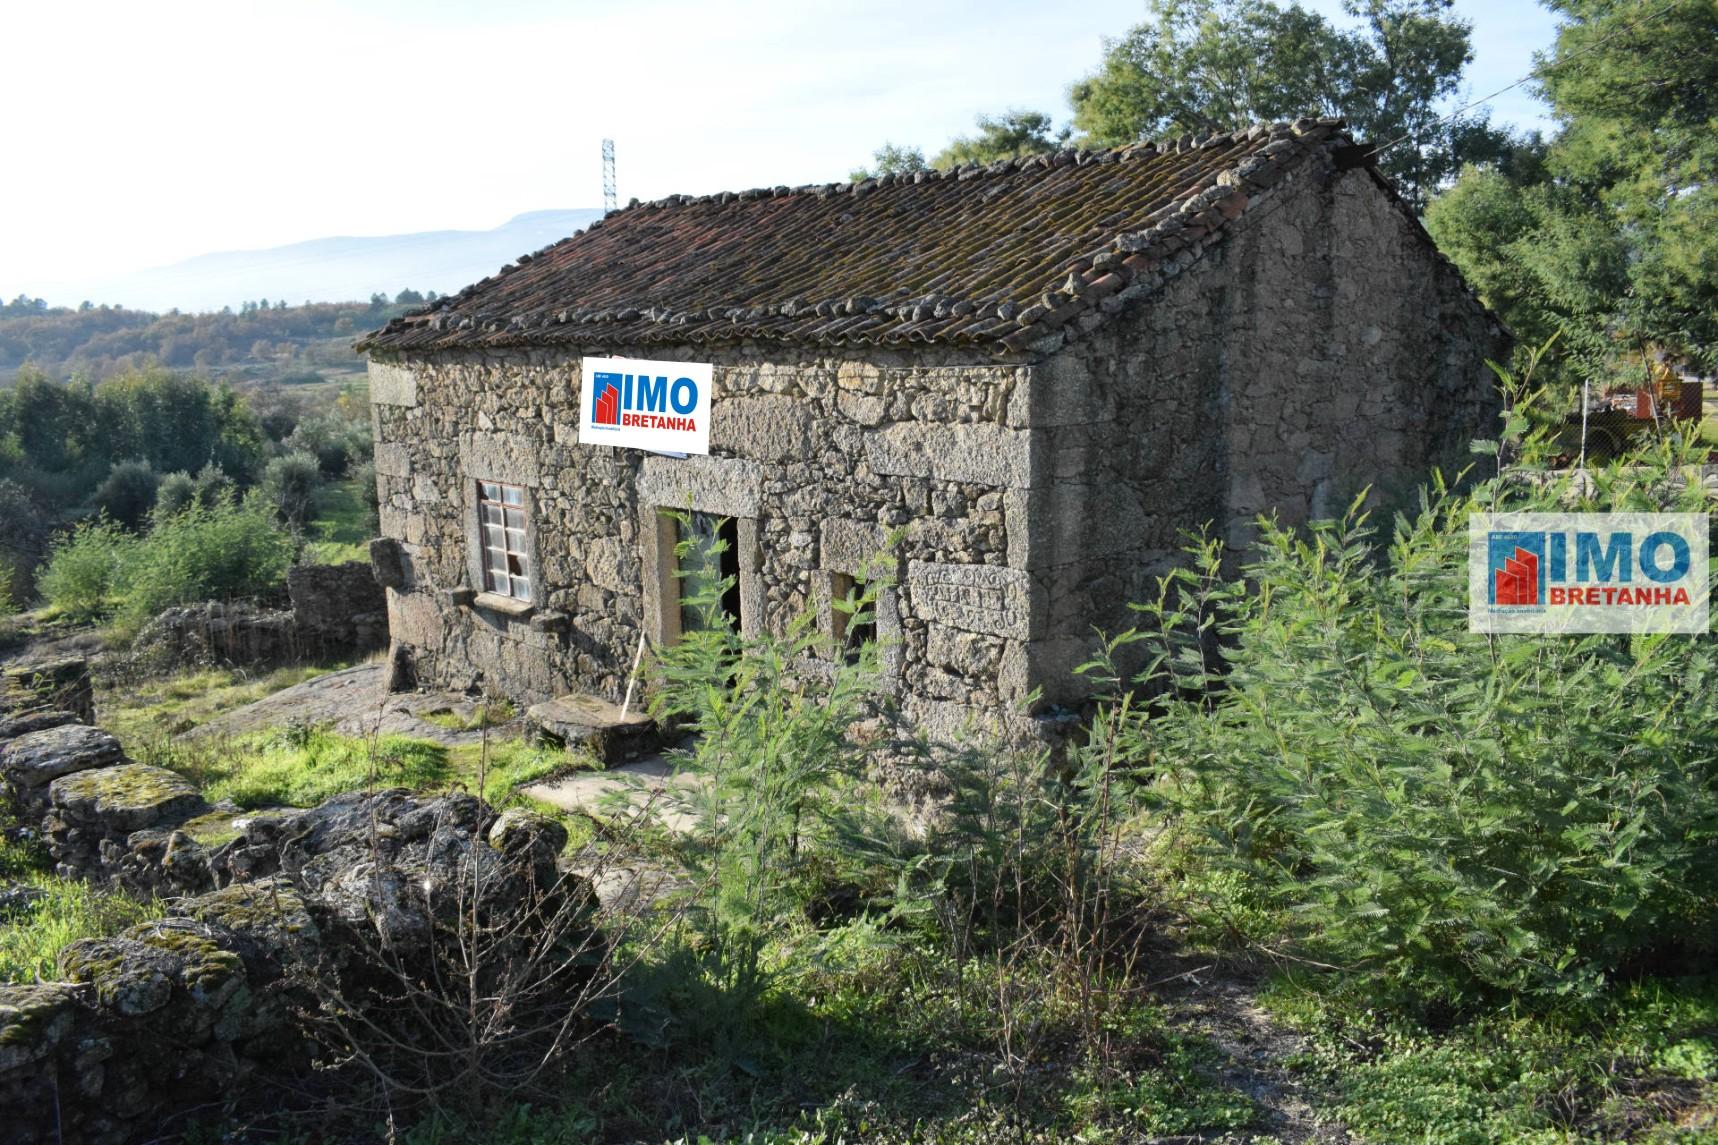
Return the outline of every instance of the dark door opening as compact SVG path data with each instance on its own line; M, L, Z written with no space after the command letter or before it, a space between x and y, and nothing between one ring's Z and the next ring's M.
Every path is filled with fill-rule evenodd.
M741 597L738 584L740 571L737 520L694 511L678 523L681 607L681 630L685 632L702 630L721 622L737 631L741 630ZM707 602L697 603L724 581L719 603L712 612Z

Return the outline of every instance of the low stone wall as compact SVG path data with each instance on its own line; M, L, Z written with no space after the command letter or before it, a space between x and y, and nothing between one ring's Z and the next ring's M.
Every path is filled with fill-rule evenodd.
M131 660L142 669L164 670L176 667L216 665L254 667L364 654L387 646L388 634L385 595L368 561L332 565L299 565L289 569L287 583L290 609L267 608L248 603L211 602L168 609L145 625L134 642Z
M383 647L388 641L386 596L370 562L349 562L335 565L296 565L288 571L288 589L298 640L304 645L330 652L366 652Z
M402 980L434 980L434 968L476 902L475 934L509 936L483 971L500 984L526 967L535 941L597 945L590 928L544 936L545 919L583 916L594 896L588 883L556 869L566 831L551 819L515 809L497 816L483 801L460 793L425 799L401 790L349 794L307 810L213 815L199 793L177 774L126 760L112 736L67 718L0 741L0 778L26 816L36 816L61 873L117 883L142 893L175 894L165 918L131 927L115 937L75 941L59 955L59 982L0 985L0 1132L7 1142L121 1143L158 1130L175 1114L241 1096L248 1077L286 1078L309 1070L318 1049L310 1017L334 993L401 1044L411 1045L411 1032L384 1001ZM193 837L198 824L219 817L224 838ZM6 909L21 914L34 908L22 898Z

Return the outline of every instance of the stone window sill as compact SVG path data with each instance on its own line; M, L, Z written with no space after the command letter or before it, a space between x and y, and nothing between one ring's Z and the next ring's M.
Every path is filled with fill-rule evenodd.
M490 592L478 592L472 601L472 606L499 613L519 619L527 619L532 615L535 605L530 602Z

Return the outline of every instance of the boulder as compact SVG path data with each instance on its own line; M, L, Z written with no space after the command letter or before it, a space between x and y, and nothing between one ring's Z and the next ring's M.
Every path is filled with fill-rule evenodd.
M120 763L125 757L119 741L105 730L80 724L63 724L25 733L0 746L0 776L26 810L39 810L48 802L41 790L60 778L87 770L105 768Z
M540 740L569 749L582 748L606 764L617 763L655 751L660 742L655 721L635 707L623 715L619 706L597 697L585 695L567 695L531 706L526 711L526 727Z
M130 763L78 772L55 779L49 787L49 802L61 820L108 835L123 835L165 822L177 821L208 809L197 787L178 773L150 765Z
M122 1017L138 1017L159 1012L178 994L183 1002L169 1024L196 1039L207 1035L245 985L244 963L237 954L225 948L208 925L181 916L138 924L109 939L81 939L62 950L58 963L61 974L70 982L91 984L95 1004Z

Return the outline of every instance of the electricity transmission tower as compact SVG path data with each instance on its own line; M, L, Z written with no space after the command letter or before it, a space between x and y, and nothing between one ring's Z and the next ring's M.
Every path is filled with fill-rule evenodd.
M602 139L602 150L603 210L605 215L614 211L617 204L615 170L614 143L612 139Z

